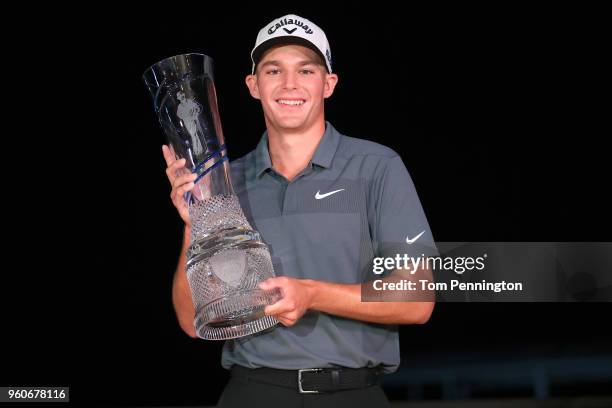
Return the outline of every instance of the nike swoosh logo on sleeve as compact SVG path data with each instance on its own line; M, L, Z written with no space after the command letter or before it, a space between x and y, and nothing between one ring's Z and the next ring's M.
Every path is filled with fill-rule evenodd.
M425 230L423 230L423 231L413 238L411 239L409 239L408 235L406 238L406 243L410 245L411 244L413 243L422 236L425 232Z

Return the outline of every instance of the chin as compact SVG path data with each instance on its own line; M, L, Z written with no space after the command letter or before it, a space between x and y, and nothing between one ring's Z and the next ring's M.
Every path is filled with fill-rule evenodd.
M295 118L297 119L283 119L275 121L276 124L278 128L287 129L296 129L304 127L306 124L305 120Z

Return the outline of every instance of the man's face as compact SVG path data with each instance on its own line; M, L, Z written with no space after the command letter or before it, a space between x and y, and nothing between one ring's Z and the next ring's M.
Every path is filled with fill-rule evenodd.
M306 47L298 45L284 45L272 48L265 53L258 64L256 74L247 76L246 81L250 92L253 97L261 100L267 126L280 130L305 131L324 120L324 99L332 95L338 77L334 74L328 74L320 59L314 51Z

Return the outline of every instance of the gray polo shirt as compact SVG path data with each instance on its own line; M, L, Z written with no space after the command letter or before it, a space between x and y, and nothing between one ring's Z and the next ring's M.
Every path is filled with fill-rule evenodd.
M372 272L372 259L376 256L395 256L398 246L406 248L406 237L414 237L425 231L420 237L419 254L402 251L414 256L420 256L426 248L435 249L432 235L412 181L400 157L393 150L376 143L342 135L327 121L326 130L308 166L290 182L272 169L265 132L255 150L231 163L232 183L247 218L270 248L276 275L348 284L362 283ZM356 368L384 364L386 372L396 371L400 361L397 326L364 322L309 310L293 327L279 325L258 334L226 341L222 355L222 367L229 369L233 363L252 368L265 367L288 369L340 366Z

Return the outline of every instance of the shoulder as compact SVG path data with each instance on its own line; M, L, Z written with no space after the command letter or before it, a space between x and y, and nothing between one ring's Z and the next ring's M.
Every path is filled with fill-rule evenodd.
M341 132L332 126L332 130L338 135L339 139L337 153L339 157L343 159L362 158L370 158L370 159L386 161L394 158L399 157L398 153L392 149L386 146L368 139L352 137Z
M230 159L230 164L232 169L237 168L245 168L248 164L248 163L253 157L255 151L253 150L248 153L238 158L234 159Z
M230 171L233 188L235 189L245 185L248 175L248 171L254 171L255 165L255 150L253 150L248 153L236 159L230 160Z
M379 158L383 160L400 156L394 150L386 146L376 142L364 139L357 138L345 135L341 135L339 146L339 152L343 157L348 158L355 156L370 156L374 158Z
M381 176L389 165L403 165L402 159L398 152L387 146L370 140L352 137L339 133L340 137L338 147L336 154L337 159L345 165L358 165L360 169L359 173L368 175L374 178Z

